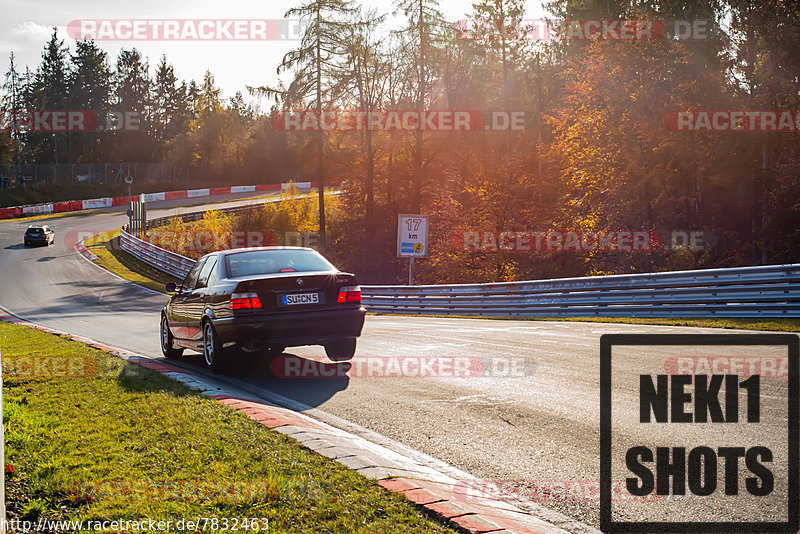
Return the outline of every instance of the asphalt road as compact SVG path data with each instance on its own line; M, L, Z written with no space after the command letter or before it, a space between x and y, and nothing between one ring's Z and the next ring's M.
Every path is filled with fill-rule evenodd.
M357 354L352 373L374 376L292 379L276 378L264 357L244 361L231 373L234 378L248 383L253 391L276 393L299 403L323 418L327 413L395 440L593 526L599 526L598 482L600 446L600 386L599 339L603 333L705 333L717 331L703 329L582 323L368 316ZM157 313L167 298L119 279L74 253L64 238L78 231L101 231L119 227L126 219L122 213L109 211L89 216L58 218L44 221L56 231L56 245L46 248L23 248L22 235L28 222L0 221L0 305L29 320L160 359ZM690 354L671 349L650 348L615 352L613 382L614 481L630 476L622 460L628 447L720 445L769 446L774 454L775 492L764 498L749 497L744 490L747 472L743 459L739 467L740 495L649 499L614 501L614 518L619 520L726 521L747 519L776 520L786 512L785 491L786 424L786 379L761 380L761 424L713 424L639 423L638 375L662 373L670 356ZM482 363L483 376L452 377L444 367L437 377L374 377L392 357L401 364L433 357ZM286 350L304 361L325 359L321 346ZM786 355L768 347L738 351L741 357ZM150 205L150 217L166 215L158 205L174 206L177 201ZM719 349L692 350L691 355L732 355ZM188 356L186 365L198 365L199 359ZM722 458L718 461L722 481Z

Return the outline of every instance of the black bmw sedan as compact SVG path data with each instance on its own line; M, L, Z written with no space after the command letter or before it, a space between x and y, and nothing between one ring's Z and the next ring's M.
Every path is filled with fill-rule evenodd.
M209 254L197 261L180 285L167 284L167 292L175 292L162 310L160 332L162 351L167 358L177 358L187 349L202 352L206 366L215 371L222 371L230 361L232 350L253 353L268 350L278 354L288 346L323 345L330 360L346 360L352 358L364 323L365 311L361 304L361 292L354 275L341 272L315 250L301 247L263 247L220 251Z

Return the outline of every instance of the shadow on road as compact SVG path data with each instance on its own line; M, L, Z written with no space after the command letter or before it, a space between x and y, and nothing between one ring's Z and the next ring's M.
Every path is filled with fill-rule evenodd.
M290 358L298 362L300 370L307 366L318 369L320 361L296 355L289 351L277 356L269 356L261 353L256 356L248 355L239 358L233 366L228 370L227 375L245 382L250 385L278 394L311 407L316 407L327 401L337 393L346 389L349 384L349 378L345 375L351 364L344 362L336 364L325 360L325 364L330 368L341 368L341 372L330 373L334 376L316 376L312 374L303 378L284 378L280 368L284 359ZM202 365L202 361L198 361L198 365Z
M16 250L29 248L24 245L24 243L17 243L19 244L10 245L5 247L4 249L7 250Z
M338 392L343 391L349 386L349 378L346 374L352 364L348 362L332 362L325 358L319 360L297 355L289 351L270 359L260 375L242 376L247 382L269 390L309 406L314 407L321 405L332 397ZM286 370L286 361L290 362L294 369L301 371L302 377L293 377ZM322 369L327 369L326 376L318 372Z
M36 261L42 262L46 261L50 261L54 259L62 258L67 257L74 255L74 252L67 251L67 252L62 253L55 256L44 256L40 258L36 259ZM29 261L33 259L34 258L27 258L27 259L23 261Z
M205 368L201 354L188 351L183 356L175 360L159 359L159 363L176 366L178 372L184 371L201 376L205 380L217 383L224 387L228 385L241 388L250 393L258 393L262 391L267 400L271 392L310 407L317 407L348 387L349 379L345 374L351 365L346 362L333 363L328 361L324 362L332 368L340 368L341 372L332 377L284 378L276 376L269 365L275 358L262 353L238 353L225 373L221 375L215 374ZM160 380L131 380L151 371L129 362L119 377L120 384L127 389L140 392L149 391L158 391L163 386ZM321 363L315 360L285 353L281 357L297 358L302 362L312 366Z
M115 281L111 282L103 281L82 281L78 282L56 282L53 286L61 286L65 289L57 291L62 294L49 303L38 308L37 313L42 319L70 317L87 317L99 312L106 313L113 311L120 313L131 312L153 313L155 327L158 323L158 310L166 299L166 295L162 298L132 284L120 284ZM48 261L43 258L38 261Z

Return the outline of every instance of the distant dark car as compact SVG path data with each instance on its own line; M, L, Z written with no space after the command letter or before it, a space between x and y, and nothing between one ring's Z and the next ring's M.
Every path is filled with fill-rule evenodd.
M167 292L176 291L161 311L161 350L167 358L179 357L185 348L203 353L206 366L215 371L223 370L231 358L230 349L251 353L265 351L280 353L288 346L323 345L330 360L346 360L352 358L356 349L356 339L361 333L366 312L361 305L361 292L354 275L341 272L313 249L298 247L263 247L214 252L203 257L196 263L180 285L167 284Z
M35 244L42 245L49 245L54 243L54 231L45 225L32 225L27 228L24 237L24 245L27 246Z

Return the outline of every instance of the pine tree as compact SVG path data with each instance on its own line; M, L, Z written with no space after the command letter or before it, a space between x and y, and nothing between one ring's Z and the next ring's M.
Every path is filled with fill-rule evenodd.
M291 51L285 55L278 69L278 73L289 70L293 71L294 78L288 88L274 89L264 86L250 89L253 93L282 99L285 110L295 106L312 106L319 118L324 105L330 103L331 89L328 79L336 67L336 56L341 53L341 40L348 30L348 25L343 18L355 12L347 0L311 0L300 6L286 11L285 18L300 17L307 23L299 48ZM326 230L324 206L324 146L325 138L321 130L316 135L317 172L319 207L319 235L321 248L326 247Z
M150 81L148 73L149 67L137 49L122 50L118 58L114 78L115 84L114 93L117 106L123 111L135 111L144 115L149 106L149 99Z
M109 111L111 87L111 73L107 61L107 53L98 48L93 41L81 41L76 44L76 52L72 57L73 68L69 78L69 94L72 104L77 109L87 109L92 110L99 114Z
M67 51L63 41L58 39L57 28L53 28L53 32L42 54L42 62L38 68L27 91L27 101L28 109L40 111L63 110L68 109L70 103L69 90L69 72L67 62ZM38 162L52 162L57 163L65 159L63 155L66 144L64 140L65 134L58 134L46 132L29 132L24 135L25 146L32 159Z
M111 76L106 53L97 47L93 41L79 41L76 46L76 53L71 57L73 67L69 76L69 96L72 109L91 111L96 115L101 126L105 125L106 119L110 110ZM104 133L86 133L79 135L79 143L74 143L78 153L72 156L71 161L97 161L100 156L99 151L101 147L100 142Z
M221 91L215 84L214 78L210 71L206 71L197 96L197 107L198 115L194 129L198 136L199 141L198 152L204 163L222 163L222 156L224 152L223 146L225 142L225 128L222 102L220 98Z
M165 161L177 137L188 132L190 117L186 82L179 84L174 72L174 67L166 62L166 57L162 56L154 77L151 99L151 131L157 146L159 160Z
M128 112L137 113L139 120L139 130L134 132L118 132L114 134L120 157L124 160L145 161L152 161L155 149L154 143L149 134L150 98L151 81L149 77L149 67L139 51L135 49L129 50L121 50L117 60L114 76L114 103L115 111L124 113Z
M18 112L23 111L24 93L23 81L16 69L14 52L10 52L9 69L5 75L5 80L2 87L3 93L0 97L0 126L8 127L8 131L0 132L0 164L6 164L11 162L20 163L20 146L22 135L19 128ZM5 124L1 122L5 120L9 122Z
M4 92L0 96L0 127L8 127L8 131L0 131L0 165L5 165L13 162L19 164L19 147L21 135L17 118L17 112L22 111L23 95L23 90L20 77L16 70L15 56L12 51L9 58L9 69L5 75L5 80L2 88Z

